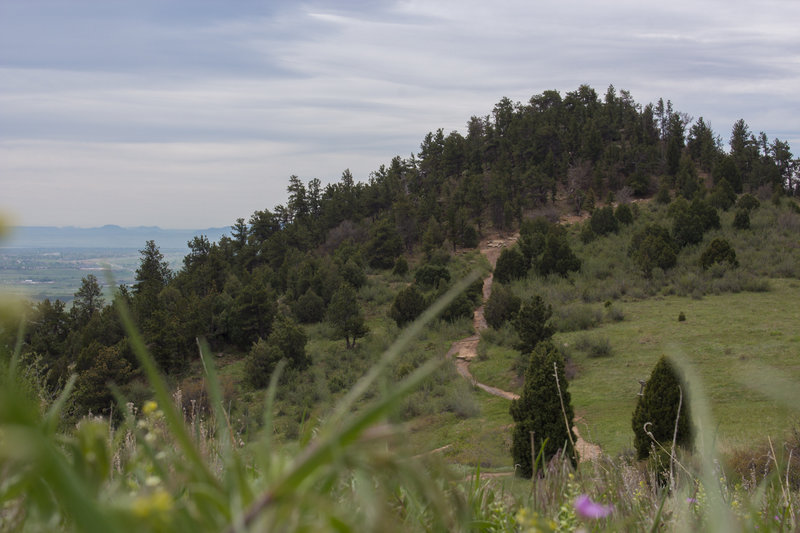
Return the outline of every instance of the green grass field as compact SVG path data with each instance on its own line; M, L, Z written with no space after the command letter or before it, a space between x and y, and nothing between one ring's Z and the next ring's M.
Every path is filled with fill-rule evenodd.
M768 436L782 438L798 421L791 411L749 388L748 381L753 377L749 372L753 364L769 366L793 382L800 382L800 283L796 280L770 280L770 292L729 294L707 296L700 300L674 296L622 303L626 320L588 331L557 334L553 339L571 354L578 368L578 374L569 385L576 414L582 421L579 426L585 438L599 444L608 453L615 454L632 447L631 417L640 387L638 380L647 378L661 354L681 353L694 364L711 403L713 414L718 425L718 440L723 450L762 443ZM591 358L571 347L583 336L607 337L613 350L611 357ZM679 323L678 315L685 312L686 320Z

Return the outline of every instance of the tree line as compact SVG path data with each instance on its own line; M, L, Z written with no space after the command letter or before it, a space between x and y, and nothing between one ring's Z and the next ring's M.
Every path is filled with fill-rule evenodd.
M279 359L286 359L300 371L309 365L300 324L327 321L349 349L368 332L356 293L372 271L409 269L404 254L417 253L426 268L392 311L399 325L412 319L447 279L444 255L453 249L475 247L484 231L521 229L520 247L500 258L497 275L512 278L532 266L542 275L567 273L581 268L559 227L525 219L527 212L565 200L576 213L592 209L603 199L618 196L678 195L687 199L686 208L674 215L682 229L703 218L703 205L692 203L710 184L713 193L704 202L724 202L739 193L768 190L780 194L799 194L800 167L786 142L753 134L743 119L733 124L727 153L720 138L705 121L674 110L670 101L640 105L626 92L609 87L602 98L588 85L571 92L544 91L523 104L503 97L486 117L470 117L464 134L439 130L425 134L418 153L383 165L361 183L346 169L338 181L325 185L318 179L289 178L287 202L236 220L228 234L215 243L200 235L189 242L189 251L178 268L170 268L154 241L145 243L132 287L120 287L113 298L130 307L153 355L165 373L183 373L196 350L195 339L203 336L215 350L249 352L248 368L254 385L261 387ZM96 276L85 277L69 310L63 301L32 303L22 349L29 362L34 360L52 388L68 373L78 372L77 404L81 410L103 411L112 399L106 381L125 385L136 372L136 363L110 304L105 303ZM674 239L657 246L663 235L655 229L640 238L635 251L644 271L668 263ZM597 234L614 230L612 225L627 218L625 212L607 213L600 209L593 214L591 228ZM4 326L3 342L11 346L16 329ZM689 230L675 235L679 245L697 237ZM458 304L468 310L473 294Z

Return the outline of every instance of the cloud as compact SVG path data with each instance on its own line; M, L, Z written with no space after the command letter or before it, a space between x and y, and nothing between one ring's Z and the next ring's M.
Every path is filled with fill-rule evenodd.
M25 214L25 224L37 223L49 209L70 225L116 213L96 211L79 197L94 185L112 195L114 185L133 195L130 180L161 186L135 197L141 212L170 226L195 219L197 203L215 203L220 209L201 211L233 219L284 201L287 176L335 178L348 166L360 180L396 155L409 156L429 130L463 130L470 115L486 115L503 95L522 102L545 90L571 91L586 82L602 94L610 83L627 90L641 103L670 98L678 110L704 117L726 141L733 121L744 117L752 129L788 140L799 152L800 128L787 119L800 111L800 66L795 56L800 44L793 22L800 18L800 2L775 0L758 3L734 1L647 3L627 0L611 4L582 0L556 2L478 1L308 2L114 1L109 2L34 0L0 3L0 178L5 186L20 178L42 184L39 190L14 182L14 206ZM48 183L75 183L49 201L42 192ZM257 187L248 195L215 188L221 180L233 191ZM58 210L66 200L86 206L78 210ZM178 201L182 188L191 202Z

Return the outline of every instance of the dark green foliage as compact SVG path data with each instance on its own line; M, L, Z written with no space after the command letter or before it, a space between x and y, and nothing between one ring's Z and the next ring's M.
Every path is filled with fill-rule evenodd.
M677 262L678 246L665 228L657 225L649 225L633 235L629 250L629 255L647 278L651 276L653 268L657 267L665 270L674 266Z
M351 285L355 288L358 289L366 283L367 278L363 268L352 259L348 259L339 269L339 274L343 280Z
M733 157L729 155L721 155L713 169L712 174L713 180L715 184L724 180L728 182L736 193L740 193L742 190L742 175Z
M417 289L415 285L410 285L399 292L396 296L389 312L389 316L401 327L414 320L426 309L426 303L424 297Z
M526 276L528 268L528 264L519 248L515 247L503 249L496 263L494 274L494 280L501 283L507 283L513 280L522 278Z
M670 206L668 213L674 217L672 235L680 247L699 243L702 239L705 232L711 229L720 229L720 223L719 216L715 208L699 198L695 198L690 204L676 200Z
M472 301L466 293L462 293L454 299L442 313L441 318L450 322L454 322L460 318L469 318L473 316L474 306Z
M689 403L686 392L686 387L682 386L682 379L673 365L666 357L662 356L654 368L637 403L632 419L632 426L634 433L634 446L639 460L650 456L652 441L645 432L644 425L649 422L647 429L662 446L669 449L673 439L677 416L678 424L676 443L686 448L691 448L693 441L693 429L689 416ZM678 408L680 402L680 415L678 418Z
M118 386L123 386L130 379L132 372L131 366L121 354L117 347L107 347L94 343L85 350L92 353L84 353L82 358L86 363L86 367L81 369L76 385L74 400L80 413L91 412L96 415L108 415L114 404L114 397L108 385L112 383Z
M634 219L632 210L628 204L620 204L616 209L614 214L616 218L620 224L627 225L632 223Z
M700 258L700 264L704 269L708 269L712 264L726 262L734 268L738 266L735 251L727 240L719 238L712 241L703 252Z
M736 194L727 180L723 179L717 183L712 190L708 200L712 207L726 211L736 202Z
M293 313L299 322L305 324L316 323L322 321L325 315L325 304L324 300L309 288L307 292L296 301L292 306Z
M566 276L569 272L578 271L581 267L581 262L570 248L565 230L560 226L552 226L545 239L545 244L542 254L538 257L534 259L534 265L536 270L539 275L546 276L552 274L557 274L561 276Z
M703 231L707 231L713 229L720 229L721 227L720 219L717 210L707 202L696 197L691 203L689 209L690 213L697 216L701 221L703 227Z
M517 332L520 339L517 349L523 353L527 353L533 351L540 342L548 341L551 338L555 331L550 322L553 313L551 305L545 303L541 296L537 295L522 304L519 311L512 321L512 324Z
M225 289L233 299L228 309L228 330L230 340L240 348L245 349L251 345L259 338L266 338L270 333L273 320L277 312L276 297L266 279L254 272L254 275L246 276L243 284L237 281Z
M501 285L494 285L490 296L485 305L484 316L488 325L495 329L501 328L504 323L513 319L520 309L521 303L521 299L513 293L513 291Z
M480 237L477 229L472 225L470 224L465 226L462 230L460 237L460 245L466 248L475 248L479 246Z
M370 230L371 237L367 244L366 253L369 263L373 268L386 269L394 267L395 260L403 251L403 241L395 225L392 220L387 217L373 224Z
M702 239L704 231L703 224L699 217L688 212L681 212L674 218L672 234L675 240L680 247L699 243Z
M749 194L743 194L738 200L735 207L749 211L756 209L760 207L760 203L758 199L752 195L748 193Z
M347 348L355 348L357 339L365 336L369 331L366 325L363 314L358 304L355 290L348 284L343 284L334 294L328 307L327 312L327 320L334 329L335 338L345 338Z
M303 371L312 363L305 350L307 339L301 327L289 318L281 316L276 319L272 332L266 340L260 339L251 347L245 362L246 376L251 385L257 388L264 388L269 382L270 376L279 362L284 359L287 361L287 368Z
M408 263L404 256L401 256L396 259L393 269L392 274L399 276L403 276L408 273L409 267Z
M524 256L528 264L541 254L544 249L546 236L553 225L548 220L543 217L538 217L526 220L521 224L518 245Z
M597 236L592 229L590 223L587 222L582 225L580 233L580 240L585 244L592 242Z
M733 225L734 228L740 230L746 230L750 228L750 218L749 211L745 209L738 209L734 216Z
M74 293L74 297L70 314L77 324L84 325L96 313L102 310L105 304L102 294L102 289L95 275L91 274L82 279L82 284L78 291Z
M531 438L532 432L536 456L543 449L543 457L545 464L566 445L565 456L571 459L573 466L577 465L577 453L572 446L575 436L571 428L567 429L567 421L573 421L574 415L564 369L564 360L559 350L549 343L543 343L530 355L530 359L525 375L525 384L520 398L512 402L510 412L515 422L512 438L511 452L518 476L529 478L533 476L534 470L532 461ZM562 411L562 399L564 407Z
M451 279L449 271L446 266L432 265L421 265L415 272L415 281L423 286L429 287L433 287L440 281L447 283Z
M667 184L662 184L659 188L655 198L656 202L663 205L669 204L672 200L669 188Z
M698 176L696 168L690 156L687 154L680 158L679 168L675 178L677 193L689 200L693 199L702 188Z
M681 322L686 321L686 317L684 312L682 311L681 311L678 316L678 321Z
M133 287L134 306L140 321L145 322L156 309L158 295L171 279L172 275L167 262L153 240L146 242L145 248L140 251L141 257L139 266L136 271L136 282Z
M614 215L614 210L612 206L607 206L595 210L591 217L590 222L591 227L595 234L600 235L604 235L617 232L619 227L619 223L617 219Z

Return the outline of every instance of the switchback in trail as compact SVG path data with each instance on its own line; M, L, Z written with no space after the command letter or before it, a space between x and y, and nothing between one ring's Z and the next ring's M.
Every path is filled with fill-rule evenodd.
M520 397L516 394L478 382L469 371L469 365L472 360L477 357L477 347L480 340L480 332L488 327L484 315L484 305L491 295L493 274L484 279L482 292L483 296L483 304L475 310L473 317L473 324L476 334L454 342L447 353L447 357L453 357L459 374L466 379L476 387L490 394L510 400L514 400ZM505 238L499 237L481 243L480 250L487 258L493 269L502 250L517 241L518 233ZM581 461L589 461L598 458L602 450L598 445L586 442L579 434L577 427L572 427L577 437L576 445Z

